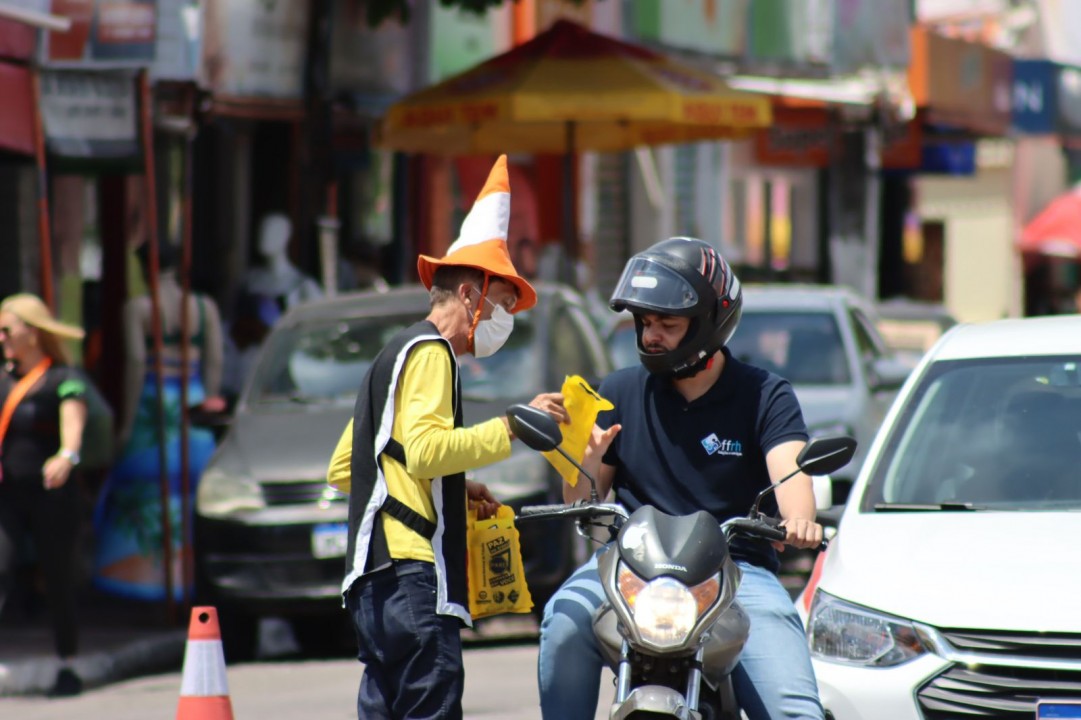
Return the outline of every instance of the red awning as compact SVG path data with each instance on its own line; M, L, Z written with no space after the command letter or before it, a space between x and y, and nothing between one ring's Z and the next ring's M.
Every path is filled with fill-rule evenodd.
M1071 258L1081 258L1081 185L1050 202L1022 231L1019 249L1024 252Z

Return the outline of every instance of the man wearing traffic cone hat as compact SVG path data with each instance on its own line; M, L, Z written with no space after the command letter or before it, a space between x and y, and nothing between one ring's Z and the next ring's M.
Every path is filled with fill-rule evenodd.
M500 157L462 226L461 233L443 258L419 256L418 274L431 295L431 310L427 318L400 332L386 344L361 382L353 420L347 426L331 459L327 482L349 494L349 537L342 594L358 635L358 658L366 665L358 697L358 718L460 718L464 677L459 629L470 624L465 570L467 497L481 518L493 515L499 504L483 484L465 481L464 472L510 457L512 433L502 416L465 428L461 412L458 358L465 353L484 358L499 350L513 329L513 315L536 304L536 290L513 267L506 245L511 199L505 156ZM530 402L562 422L568 421L561 393L544 393Z

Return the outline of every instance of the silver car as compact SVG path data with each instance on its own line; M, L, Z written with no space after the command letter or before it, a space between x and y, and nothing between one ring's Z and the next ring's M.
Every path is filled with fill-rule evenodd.
M843 495L857 475L873 439L899 389L911 370L892 353L877 330L875 309L854 292L836 285L745 285L743 319L728 346L735 357L783 376L793 384L811 436L840 434L856 438L858 445L855 458L833 477Z
M347 536L347 501L324 482L328 463L340 435L353 413L357 389L372 360L394 333L428 315L430 297L422 286L409 286L382 293L362 293L307 304L290 311L270 333L238 403L232 423L199 482L194 523L198 600L218 606L223 616L223 644L232 660L252 655L258 618L271 615L290 618L302 649L325 650L341 633L341 625L327 619L344 620L340 596ZM465 423L469 425L502 414L509 404L528 401L541 392L560 389L566 375L578 374L595 383L611 369L607 353L578 293L561 285L537 283L538 306L515 316L514 332L502 350L489 358L460 357ZM553 521L522 526L523 559L535 604L539 609L585 553L571 526ZM471 473L475 479L486 483L497 498L513 506L559 501L561 481L544 458L516 443L511 458Z

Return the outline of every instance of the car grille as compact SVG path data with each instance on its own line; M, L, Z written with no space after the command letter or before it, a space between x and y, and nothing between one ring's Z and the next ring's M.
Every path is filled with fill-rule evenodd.
M1081 659L1081 635L1073 634L1035 634L1019 632L1004 632L992 631L988 632L944 630L940 633L953 647L960 651L988 655L1046 659L1063 659L1076 660Z
M970 667L953 665L920 688L917 697L925 720L953 720L957 718L993 717L1008 720L1015 718L1030 720L1034 717L1037 700L1076 700L1081 697L1081 670L1061 670L987 666Z
M338 492L328 486L325 481L299 481L295 482L285 482L261 483L265 503L269 506L296 505L303 505L317 503L321 501L334 502L343 502L347 501L347 495Z

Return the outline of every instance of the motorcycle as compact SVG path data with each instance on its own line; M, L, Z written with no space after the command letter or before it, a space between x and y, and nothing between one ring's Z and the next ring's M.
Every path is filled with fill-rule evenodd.
M555 517L575 519L579 534L594 540L590 529L602 527L613 541L597 562L606 599L593 616L593 627L603 657L616 676L616 689L608 718L618 720L647 716L702 720L738 720L741 716L730 677L750 631L750 619L735 598L742 574L728 552L729 542L738 536L780 542L787 536L779 521L760 512L761 502L781 484L801 472L824 476L848 464L856 449L855 439L842 436L813 438L797 456L797 470L758 494L747 516L732 518L720 524L704 510L686 516L671 516L646 505L630 514L619 504L601 502L597 495L595 479L561 448L562 435L557 422L544 412L521 404L506 410L511 429L531 450L558 451L590 481L590 499L570 504L523 506L517 516L520 521Z

